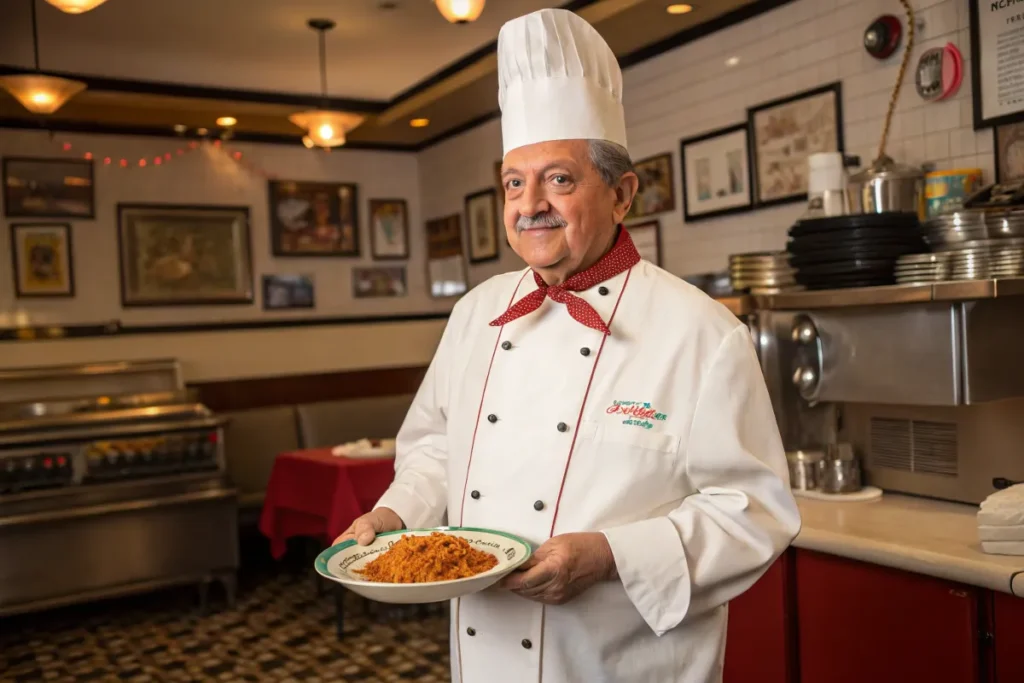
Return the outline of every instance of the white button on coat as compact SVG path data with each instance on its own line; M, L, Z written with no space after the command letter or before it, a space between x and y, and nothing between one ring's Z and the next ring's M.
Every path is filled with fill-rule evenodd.
M474 683L556 683L705 683L721 679L728 601L749 588L798 534L801 519L789 487L784 450L748 330L719 303L648 262L643 262L604 283L612 293L602 297L597 287L578 293L610 324L610 337L572 320L564 306L547 299L538 310L499 328L487 324L536 286L529 271L500 275L475 288L456 304L438 349L397 439L396 479L379 504L394 509L410 528L439 525L447 511L450 524L505 530L540 545L553 535L584 531L603 531L611 545L620 579L600 584L563 606L544 606L496 588L452 603L452 680ZM504 339L515 339L515 353L496 353ZM491 411L502 417L494 425L485 418ZM488 493L474 500L469 494L476 489ZM553 427L561 421L569 427L564 433Z

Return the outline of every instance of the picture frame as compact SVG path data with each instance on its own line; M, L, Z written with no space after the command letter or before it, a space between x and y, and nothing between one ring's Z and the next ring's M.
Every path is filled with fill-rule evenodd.
M994 141L995 181L999 183L1024 178L1024 121L998 125L993 130Z
M12 268L15 297L20 298L71 298L75 296L71 226L66 223L17 223L10 226Z
M748 108L748 124L750 132L751 163L754 182L754 206L759 208L807 200L808 176L807 159L811 154L821 152L845 152L843 131L841 82L836 82Z
M354 268L352 274L353 278L352 289L354 298L385 298L406 296L408 292L405 266L378 266L376 267L360 267Z
M753 171L750 159L750 140L748 123L741 123L680 140L680 163L682 182L683 216L685 224L707 219L746 212L753 209L754 192Z
M279 257L357 257L361 255L360 247L358 213L358 193L356 184L301 181L269 180L268 187L272 255Z
M262 279L263 311L280 310L315 309L315 287L312 275L300 274L291 275L263 274Z
M405 199L370 199L369 204L369 218L371 238L371 255L374 260L404 260L409 258L409 223L407 203Z
M117 217L121 299L122 307L163 306L191 306L252 303L254 296L249 208L244 206L193 205L123 203L117 205Z
M634 167L639 180L639 188L625 220L642 218L663 213L674 211L676 206L672 153L666 152L634 162Z
M627 225L625 226L642 258L660 267L662 266L662 249L660 220L652 219Z
M92 160L56 158L3 157L2 168L5 216L11 218L40 218L95 219L94 165Z
M467 231L467 242L469 262L475 264L495 260L499 257L499 236L497 218L498 214L497 205L497 193L495 189L489 188L466 195L464 201L464 206Z
M1007 49L1019 32L1021 24L1020 4L1009 3L985 3L986 13L980 12L981 0L968 0L973 128L977 130L1024 121L1024 98L1021 94L1019 79L1019 61L1005 58L1000 65L999 51ZM1005 89L1000 92L1000 82L1006 83Z
M431 298L447 298L460 296L468 290L468 273L463 250L459 213L426 221L425 228L427 244L427 275Z

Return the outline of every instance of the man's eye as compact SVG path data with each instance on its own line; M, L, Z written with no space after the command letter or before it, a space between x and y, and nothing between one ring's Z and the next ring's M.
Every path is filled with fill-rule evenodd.
M559 174L552 177L552 180L557 184L564 184L569 182L569 177L563 174Z
M521 182L517 179L511 179L506 182L506 189L518 188L520 186L517 184Z

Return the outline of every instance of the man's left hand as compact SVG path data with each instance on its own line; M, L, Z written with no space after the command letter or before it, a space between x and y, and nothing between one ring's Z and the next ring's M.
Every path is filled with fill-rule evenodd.
M614 556L604 534L587 532L566 534L553 537L539 547L527 563L516 572L505 578L501 586L521 596L541 603L559 605L567 602L588 589L596 583L617 578Z

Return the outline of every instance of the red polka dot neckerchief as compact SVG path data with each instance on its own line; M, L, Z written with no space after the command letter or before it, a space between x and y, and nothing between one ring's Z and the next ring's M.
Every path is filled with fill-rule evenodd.
M538 288L515 303L503 314L491 322L490 326L501 326L538 309L546 297L565 305L570 315L576 320L586 326L610 336L610 330L595 309L583 299L571 293L587 290L628 270L638 263L641 258L627 230L620 225L618 237L612 249L591 267L570 277L561 285L547 285L538 273L534 272L534 278Z

